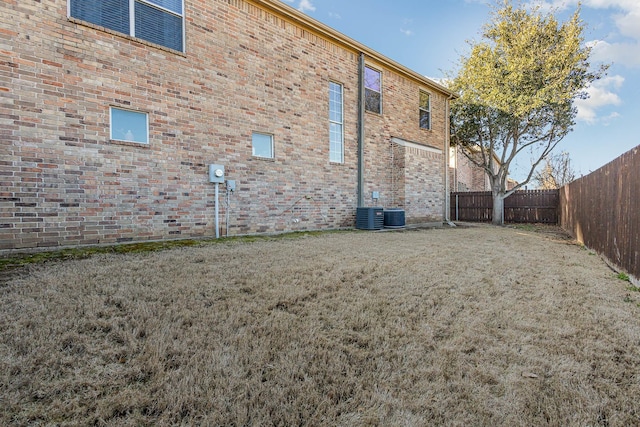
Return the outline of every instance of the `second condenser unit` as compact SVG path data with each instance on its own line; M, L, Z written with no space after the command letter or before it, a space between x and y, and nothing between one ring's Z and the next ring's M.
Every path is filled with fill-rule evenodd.
M384 224L384 215L382 207L358 207L356 217L356 228L366 230L379 230L383 228Z

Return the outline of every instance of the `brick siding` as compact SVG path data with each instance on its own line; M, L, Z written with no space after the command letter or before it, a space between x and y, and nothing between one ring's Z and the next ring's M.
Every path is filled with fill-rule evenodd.
M460 148L456 147L451 149L452 153L451 156L456 158L452 162L449 170L451 186L451 191L463 192L470 191L490 191L491 189L489 178L484 169L476 165L467 158ZM478 155L479 161L482 161L479 154Z
M220 228L231 235L353 227L357 200L357 140L358 52L348 45L326 38L285 17L260 6L261 2L237 0L185 1L186 27L186 53L182 54L68 18L66 0L43 0L39 2L4 0L0 7L0 250L206 236L214 236L214 186L208 182L208 163L225 164L227 178L236 180L237 190L229 197L229 224L225 224L226 208L225 185L220 186ZM443 156L404 152L402 169L391 168L394 136L443 150L446 145L446 95L368 56L369 63L383 72L383 115L366 113L365 168L365 199L369 204L371 191L380 191L380 205L406 208L408 221L442 219L444 199ZM109 107L121 107L149 113L149 145L111 141L109 133ZM344 164L329 162L328 88L330 80L344 85ZM267 160L251 156L252 131L274 134L275 158ZM432 131L418 128L418 100L419 88L432 93Z

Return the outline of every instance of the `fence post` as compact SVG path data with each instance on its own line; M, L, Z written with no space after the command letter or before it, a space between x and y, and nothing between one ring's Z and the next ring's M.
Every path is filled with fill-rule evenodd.
M459 195L457 193L456 195L456 220L457 222L459 217L458 208L458 199Z

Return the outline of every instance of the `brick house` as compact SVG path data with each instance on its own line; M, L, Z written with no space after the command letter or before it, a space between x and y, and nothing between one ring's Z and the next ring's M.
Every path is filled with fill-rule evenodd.
M276 0L44 0L38 1L4 0L0 5L0 217L0 250L207 236L215 235L215 185L209 182L209 164L225 166L218 202L220 216L218 232L231 235L354 227L357 205L405 208L407 223L443 221L447 212L448 110L452 92L434 82ZM235 181L235 192L228 191L228 180Z
M452 192L468 192L491 191L491 187L489 177L484 169L473 163L462 151L461 147L450 147L449 158L449 175L450 188ZM507 191L513 188L517 185L517 181L507 177ZM500 163L500 159L494 153L494 172Z
M472 191L490 191L491 189L488 176L484 169L477 166L462 153L460 148L456 146L450 148L450 156L449 158L451 191L463 192Z

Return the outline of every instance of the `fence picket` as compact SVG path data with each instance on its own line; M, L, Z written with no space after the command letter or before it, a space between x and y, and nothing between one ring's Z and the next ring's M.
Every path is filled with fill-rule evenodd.
M605 257L611 262L640 280L640 145L597 170L563 187L560 192L561 204L560 226L569 232L581 243Z
M526 190L524 191L517 191L505 199L504 208L504 216L505 222L516 223L539 223L558 224L559 190ZM492 221L493 201L491 192L453 192L451 196L451 218L461 221L471 221L488 222Z

